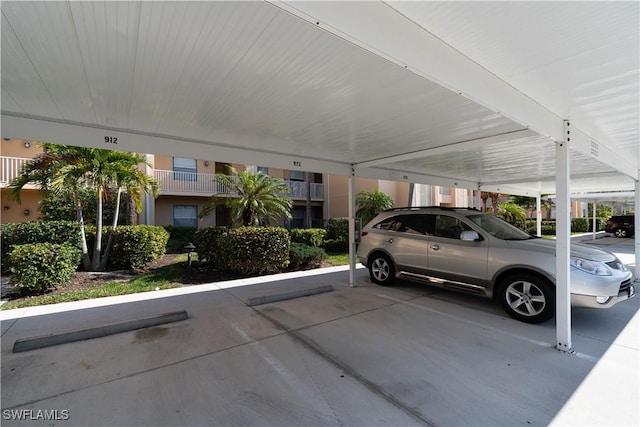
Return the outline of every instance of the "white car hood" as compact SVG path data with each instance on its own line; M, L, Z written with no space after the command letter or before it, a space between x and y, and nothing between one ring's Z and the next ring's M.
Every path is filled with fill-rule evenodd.
M578 257L595 261L602 261L607 262L617 259L612 253L582 244L572 243L570 247L570 255L573 257ZM513 240L505 241L507 245L515 249L532 250L538 250L542 252L555 254L556 248L556 241L547 239L540 238L536 239L522 240Z

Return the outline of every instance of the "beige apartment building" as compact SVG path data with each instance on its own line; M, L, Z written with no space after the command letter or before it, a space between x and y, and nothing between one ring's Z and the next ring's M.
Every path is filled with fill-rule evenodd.
M143 211L137 220L141 224L159 225L196 226L228 225L230 221L230 213L223 208L201 220L197 217L212 194L224 194L225 190L217 187L212 177L217 173L226 173L228 164L219 162L214 159L195 159L146 154L150 166L145 171L159 182L159 194L157 198L147 196ZM292 213L293 219L284 225L293 228L306 226L307 203L310 205L313 225L318 226L326 219L348 216L348 178L344 176L269 168L258 165L231 164L238 169L250 168L284 180L289 188L293 204ZM22 203L18 204L8 194L7 184L19 174L20 166L43 151L35 142L13 139L3 139L0 143L0 160L1 222L6 223L39 220L38 204L42 197L41 192L33 186L26 187L21 194ZM415 185L412 201L409 201L409 183L357 178L355 186L357 193L363 190L371 191L377 188L393 198L396 206L418 205L463 206L472 206L473 192L469 190L423 185Z

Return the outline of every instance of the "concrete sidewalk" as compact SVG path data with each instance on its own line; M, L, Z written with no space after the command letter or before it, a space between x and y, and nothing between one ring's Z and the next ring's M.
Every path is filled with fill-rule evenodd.
M572 310L574 355L556 351L554 321L534 326L511 320L492 302L404 281L391 288L369 284L364 268L356 271L360 287L348 288L344 267L177 289L54 306L0 312L2 331L2 425L113 426L244 425L267 426L356 425L379 426L430 425L444 426L583 425L640 425L640 300L636 298L604 311ZM184 309L190 314L186 321L15 354L10 351L16 339L90 327ZM336 290L313 296L251 307L245 305L246 298L329 284Z

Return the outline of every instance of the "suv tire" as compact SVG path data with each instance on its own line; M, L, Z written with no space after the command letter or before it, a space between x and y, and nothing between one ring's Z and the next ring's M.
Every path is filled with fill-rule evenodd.
M622 228L619 228L614 231L614 235L619 238L624 238L628 237L630 233L626 229Z
M520 273L508 277L502 281L500 288L499 295L500 302L506 312L512 317L523 322L535 324L544 322L552 318L555 313L555 288L545 279L532 273Z
M373 253L369 262L369 271L372 281L378 284L387 286L392 284L395 280L395 268L390 258L386 255L382 253Z

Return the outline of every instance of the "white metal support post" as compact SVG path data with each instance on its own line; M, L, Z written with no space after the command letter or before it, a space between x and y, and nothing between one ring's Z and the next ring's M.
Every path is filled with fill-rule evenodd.
M636 180L635 183L634 206L636 215L635 216L634 229L639 231L640 219L640 180ZM635 282L640 282L640 233L636 232L634 233L635 253ZM639 171L639 177L640 175L640 169Z
M357 286L355 277L356 261L356 247L355 224L355 214L356 210L355 201L355 169L352 164L348 181L348 199L349 207L348 205L349 225L349 284L352 288Z
M564 121L564 140L556 143L556 237L556 348L561 351L572 352L571 331L570 285L570 171L569 150L571 131L569 121Z
M595 200L592 205L592 240L596 240L597 228L597 218L596 214L597 208L597 203Z
M542 209L541 198L541 194L537 194L536 199L536 233L538 236L542 236Z

